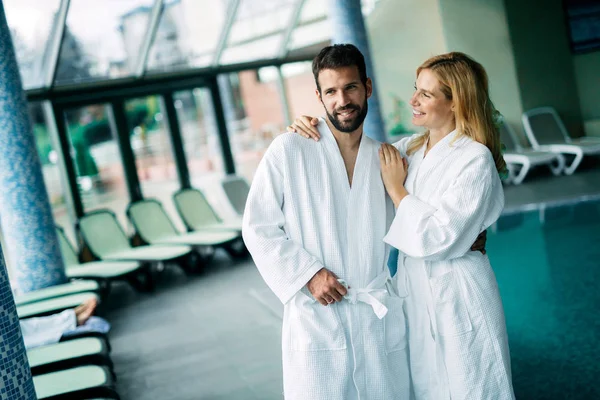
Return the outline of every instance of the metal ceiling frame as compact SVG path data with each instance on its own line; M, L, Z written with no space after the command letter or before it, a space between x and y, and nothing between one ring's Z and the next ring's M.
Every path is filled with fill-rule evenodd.
M171 90L181 90L205 85L206 80L223 73L231 73L271 66L278 66L289 63L313 60L314 54L300 54L284 59L271 59L214 67L208 67L188 69L163 73L157 73L147 74L141 77L130 77L56 86L50 89L45 88L31 89L26 91L28 101L50 100L62 104L91 104L104 101L116 97L133 97Z
M43 78L42 87L47 88L52 88L55 80L60 54L62 47L64 34L66 27L66 21L70 4L70 0L61 0L56 16L56 20L57 22L53 31L53 34L48 43L46 49L49 55L48 61L48 65Z
M203 83L219 74L236 72L270 66L277 67L287 63L312 60L314 54L296 54L288 50L288 42L293 32L297 28L306 0L298 0L294 7L289 23L283 34L282 42L276 57L272 58L225 65L220 65L219 62L225 49L242 0L231 0L228 6L227 18L221 33L212 64L208 66L191 68L165 72L148 71L148 59L165 7L165 0L154 0L147 30L143 40L140 55L134 75L121 78L105 79L81 83L55 85L55 81L71 0L61 0L56 19L57 26L47 46L50 56L45 76L45 86L25 90L29 101L51 100L64 104L75 104L78 100L88 104L93 100L105 100L115 96L120 97L136 94L148 93L153 90L164 91L170 87L184 88Z
M280 58L285 58L289 52L288 48L289 40L291 39L293 32L296 28L300 19L302 11L304 7L306 0L298 0L295 8L292 13L288 27L283 36L280 48L278 54Z
M242 0L232 0L228 8L227 16L228 16L220 36L217 46L215 49L215 54L213 59L212 66L218 66L222 55L227 45L228 39L233 25L236 19L237 13L239 9L239 6Z
M147 60L155 38L164 9L164 0L155 0L153 6L147 30L142 43L141 52L139 56L135 74L136 77L143 77L147 70Z

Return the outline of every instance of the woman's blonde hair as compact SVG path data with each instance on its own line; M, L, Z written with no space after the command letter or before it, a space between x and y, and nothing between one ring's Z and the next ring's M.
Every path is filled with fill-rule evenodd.
M489 96L488 76L483 66L465 54L458 52L451 52L430 58L417 68L417 78L421 71L427 69L433 72L440 83L440 88L446 98L453 101L456 126L459 135L467 136L489 148L493 156L498 171L502 174L506 171L506 164L503 158L499 131L495 121L497 113ZM420 149L429 137L429 130L422 135L413 140L409 145L407 153L411 154Z

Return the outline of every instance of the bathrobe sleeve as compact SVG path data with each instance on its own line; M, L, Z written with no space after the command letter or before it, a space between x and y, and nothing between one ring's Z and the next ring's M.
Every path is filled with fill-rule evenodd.
M445 260L460 257L467 253L480 232L487 228L485 225L489 210L498 210L498 215L502 208L504 200L500 184L491 155L483 154L475 157L457 171L455 180L443 193L437 208L410 194L401 201L391 226L384 241L397 248L408 256L433 261Z
M243 219L242 232L244 241L258 269L266 283L280 300L285 304L324 266L317 257L313 256L298 243L288 238L285 229L286 222L283 210L284 202L294 200L284 198L285 172L285 151L282 140L276 139L270 146L258 167L247 200Z

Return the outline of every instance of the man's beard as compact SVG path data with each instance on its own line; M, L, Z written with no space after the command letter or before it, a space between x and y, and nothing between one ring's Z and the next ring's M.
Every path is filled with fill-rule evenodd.
M325 107L325 110L329 120L338 131L346 133L350 133L355 131L364 121L367 115L368 109L368 103L366 98L364 104L362 108L355 104L350 104L344 107L334 110L333 116ZM357 116L352 120L345 122L340 121L338 118L338 113L348 110L354 110L358 111Z

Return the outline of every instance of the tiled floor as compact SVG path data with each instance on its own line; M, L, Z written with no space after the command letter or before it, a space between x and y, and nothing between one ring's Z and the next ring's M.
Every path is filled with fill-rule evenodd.
M152 294L137 294L125 284L117 284L104 306L104 315L113 325L111 336L115 366L118 377L118 389L124 400L177 400L220 399L225 400L282 399L280 334L281 306L262 281L251 261L232 263L224 253L218 255L204 275L188 277L175 267L169 268L162 273L157 290ZM600 169L577 172L575 176L554 178L542 175L533 177L521 186L505 188L507 212L539 202L562 202L580 197L600 196ZM534 359L519 359L513 366L515 384L527 389L532 383L525 376L538 376L535 371L555 371L554 376L568 376L566 368L577 364L566 354L559 369L547 367L544 356ZM562 346L558 352L547 355L553 359L560 358L562 352L573 349ZM539 376L539 385L553 384ZM503 289L510 293L513 288L509 276L507 281L509 289ZM511 351L520 351L517 340ZM572 277L575 282L586 278ZM557 393L556 399L567 398ZM515 292L520 297L527 293ZM580 267L577 273L585 273ZM536 396L528 398L549 398Z
M578 171L574 175L554 177L542 170L536 170L532 171L524 183L518 186L509 185L505 187L505 214L520 209L526 209L537 208L541 204L545 204L554 205L581 199L600 198L600 167L597 168L590 168Z

